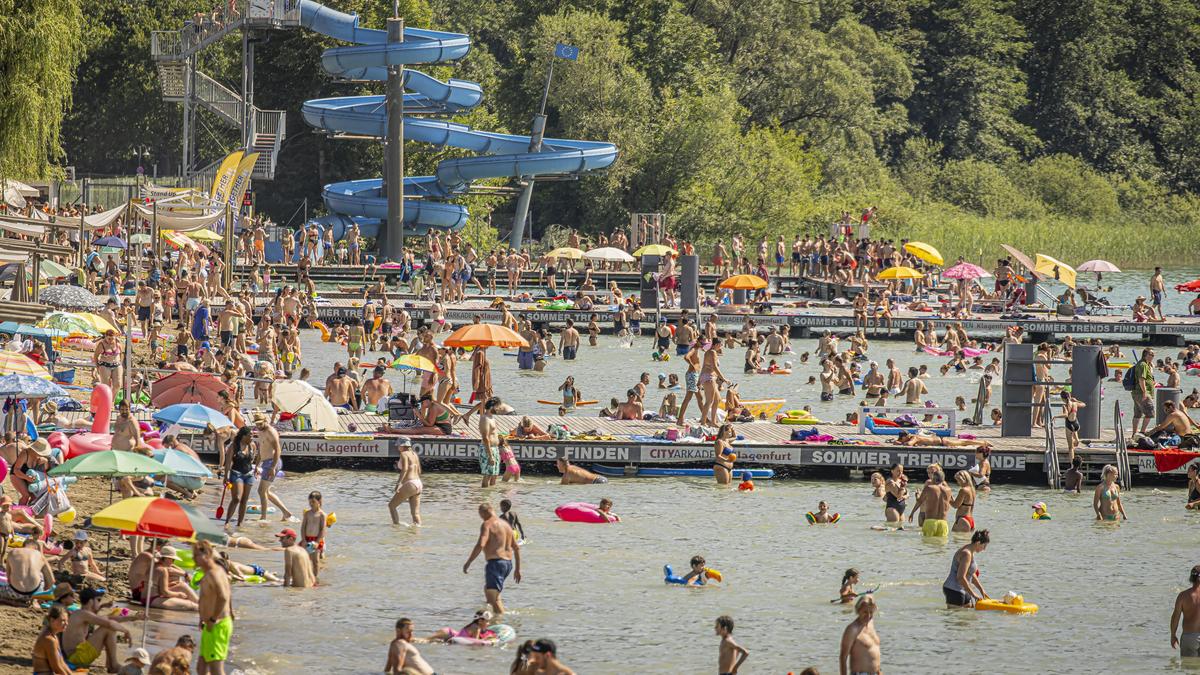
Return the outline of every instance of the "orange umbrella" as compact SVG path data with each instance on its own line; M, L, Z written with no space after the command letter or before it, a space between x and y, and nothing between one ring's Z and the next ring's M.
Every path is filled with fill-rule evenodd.
M180 403L197 403L216 410L221 408L220 392L227 390L227 386L214 375L207 373L177 372L158 379L152 385L152 403L157 409Z
M508 328L493 324L480 323L466 325L456 330L444 340L444 345L450 347L528 347L529 345L525 338Z
M767 281L755 275L745 274L733 276L720 283L720 287L729 289L740 290L756 290L765 288L769 285Z

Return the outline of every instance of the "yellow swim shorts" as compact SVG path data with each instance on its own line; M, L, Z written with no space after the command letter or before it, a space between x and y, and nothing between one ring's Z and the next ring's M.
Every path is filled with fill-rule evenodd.
M231 617L225 617L213 624L211 628L206 626L201 629L200 656L205 662L209 663L226 660L228 656L230 643L233 631L233 622Z
M950 529L947 520L931 519L927 518L922 525L922 534L926 537L948 537Z
M89 666L100 656L101 651L89 642L85 640L79 644L67 659L70 665L77 668Z

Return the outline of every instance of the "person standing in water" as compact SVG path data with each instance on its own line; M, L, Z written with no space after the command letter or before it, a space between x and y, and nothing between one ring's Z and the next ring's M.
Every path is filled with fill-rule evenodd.
M1189 577L1191 586L1177 595L1170 619L1171 643L1172 648L1179 647L1181 658L1193 658L1200 657L1200 565L1196 565L1191 570ZM1182 633L1175 637L1182 617Z
M205 572L200 584L199 599L200 646L197 667L198 675L224 675L224 663L229 654L229 647L234 627L231 600L231 587L225 570L217 561L212 545L206 541L199 541L194 548L194 558L197 568Z
M990 535L987 529L975 531L969 543L961 548L954 554L949 574L943 584L943 592L948 607L971 607L977 600L989 598L979 579L976 555L985 550L990 542Z
M435 671L422 657L416 647L412 644L413 636L413 623L411 619L401 618L395 624L395 639L390 643L384 672L388 675L399 675L403 673L415 673L419 675L433 675Z
M517 584L522 581L520 550L516 543L514 532L507 522L497 517L492 505L484 503L477 508L482 522L478 539L463 567L463 573L467 574L472 563L482 552L486 560L485 579L485 598L495 615L504 614L504 609L501 597L506 580L511 572Z
M930 464L927 470L929 479L919 494L915 506L908 519L911 524L915 512L919 509L922 514L921 528L923 536L943 538L949 535L950 528L946 518L952 499L952 490L946 485L944 471L938 463Z
M399 473L398 481L393 495L388 505L393 524L400 524L398 509L399 505L405 501L409 503L413 526L421 526L420 509L420 496L423 490L423 484L421 478L421 468L419 456L412 449L411 439L402 436L398 441L400 456L396 463L396 467Z
M731 638L735 623L729 615L722 615L716 619L714 631L721 639L718 660L718 672L722 675L735 675L748 656L748 651Z
M873 618L877 608L873 595L861 595L855 603L856 618L845 628L841 640L839 658L839 672L843 675L874 675L882 672L880 640L873 623Z
M1118 473L1116 467L1112 465L1105 465L1102 471L1102 480L1096 487L1094 492L1093 507L1096 514L1096 520L1115 521L1119 519L1128 520L1120 498L1120 488L1116 482Z
M259 481L258 492L261 510L259 520L266 520L270 504L277 506L282 514L281 518L282 522L297 522L296 518L272 489L276 478L282 470L281 444L279 435L276 429L270 425L266 416L260 412L253 416L257 437L258 459L261 463L261 473Z

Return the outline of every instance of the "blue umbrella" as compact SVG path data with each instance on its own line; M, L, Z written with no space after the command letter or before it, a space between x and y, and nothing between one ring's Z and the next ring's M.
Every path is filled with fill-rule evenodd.
M163 408L152 416L155 421L178 425L185 427L204 429L210 424L217 428L233 426L232 421L223 414L204 405L193 403L180 403Z
M190 455L180 450L169 448L153 450L154 459L174 470L174 477L209 478L214 474L200 462Z
M118 237L112 236L107 236L94 241L92 245L103 247L117 248L123 250L127 248L127 245L125 241Z
M60 386L50 381L34 376L14 373L0 377L0 396L27 398L45 398L59 396L68 396L68 392Z
M9 334L13 334L20 333L23 337L52 338L69 337L69 333L58 329L41 327L9 321L0 323L0 333Z

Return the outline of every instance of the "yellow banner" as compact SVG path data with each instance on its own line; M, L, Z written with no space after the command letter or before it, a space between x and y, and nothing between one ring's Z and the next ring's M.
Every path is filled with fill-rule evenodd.
M237 172L230 191L228 202L230 207L235 228L239 221L242 201L249 186L251 174L259 153L251 153L244 156L237 168Z
M219 203L223 203L229 194L229 190L243 156L243 151L237 151L228 155L221 163L215 176L213 186L210 192L210 197Z

